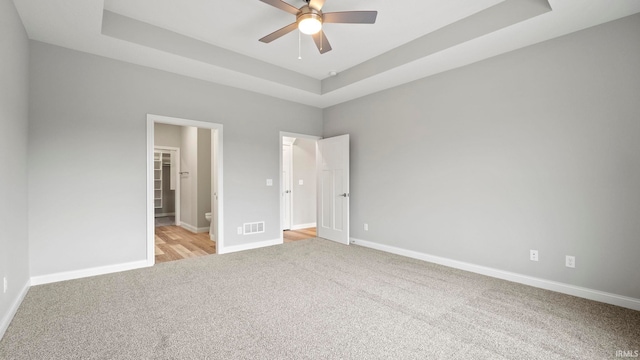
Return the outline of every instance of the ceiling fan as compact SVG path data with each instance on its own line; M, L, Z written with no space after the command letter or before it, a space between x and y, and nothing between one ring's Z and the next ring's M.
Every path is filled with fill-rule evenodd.
M377 15L377 11L354 11L323 13L321 10L324 4L325 0L303 0L308 3L299 9L281 0L259 0L265 3L292 14L296 16L296 21L260 39L260 42L269 43L297 29L304 34L312 35L315 43L321 54L324 54L332 49L322 29L323 23L341 23L364 24L371 24L375 23Z

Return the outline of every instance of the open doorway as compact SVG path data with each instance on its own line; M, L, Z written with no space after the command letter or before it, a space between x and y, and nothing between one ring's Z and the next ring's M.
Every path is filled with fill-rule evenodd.
M147 115L148 164L147 241L147 260L150 265L161 262L218 253L224 248L222 223L222 125L212 123L152 115Z
M284 243L316 237L316 153L316 142L321 137L294 133L280 132L280 176L281 194L280 201L282 238Z
M155 124L154 164L153 162L154 174L154 210L155 226L167 226L180 224L180 183L179 179L180 159L180 147L161 145L165 142L159 141L159 138L168 141L173 127L178 128L178 126L162 124ZM178 132L179 128L174 131Z

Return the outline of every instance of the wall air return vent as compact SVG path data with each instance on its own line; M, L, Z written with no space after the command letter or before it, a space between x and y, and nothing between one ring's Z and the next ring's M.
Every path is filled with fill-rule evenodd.
M243 232L244 235L263 233L265 232L265 223L263 220L262 222L244 223L243 226L244 231Z

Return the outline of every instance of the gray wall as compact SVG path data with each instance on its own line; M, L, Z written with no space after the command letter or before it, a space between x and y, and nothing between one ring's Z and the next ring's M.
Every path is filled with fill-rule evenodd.
M319 135L322 130L322 110L236 89L32 41L30 45L30 110L29 142L30 170L29 225L31 276L144 260L146 256L146 113L224 124L224 193L225 243L230 246L279 238L279 195L277 186L265 187L265 178L279 179L279 132L284 131ZM266 220L266 233L247 236L236 235L236 227L243 223ZM107 230L118 225L118 236Z
M0 0L0 200L0 272L0 277L6 277L8 286L7 294L3 292L3 279L0 278L0 338L2 334L2 326L6 325L11 308L18 298L21 291L29 280L29 269L27 223L27 155L28 91L28 41L26 33L12 1L8 0Z
M197 224L197 182L198 172L197 159L198 153L197 149L198 129L194 127L184 126L181 129L181 155L180 170L181 174L179 176L181 184L180 195L180 221L181 225L185 225L195 231Z
M197 138L197 162L198 166L197 185L197 217L196 215L197 224L194 224L199 228L205 228L210 226L204 214L211 211L211 154L211 129L198 129Z
M181 144L181 127L173 125L157 123L154 127L154 146L166 146L180 148Z
M316 142L313 140L298 138L292 147L293 169L293 225L307 224L316 222L316 165L315 160ZM299 185L299 180L303 180L303 185Z
M640 14L629 17L329 108L324 110L324 136L351 133L351 234L356 238L513 272L628 296L640 299L640 260L640 70ZM564 267L564 255L576 255L576 269ZM540 262L528 261L529 249L539 249ZM364 222L369 224L370 231L363 231Z

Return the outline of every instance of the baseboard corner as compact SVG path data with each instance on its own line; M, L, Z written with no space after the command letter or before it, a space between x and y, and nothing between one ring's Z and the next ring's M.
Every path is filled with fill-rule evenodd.
M31 285L30 280L27 280L16 298L12 303L10 307L8 312L4 315L0 321L0 340L2 339L5 333L23 301Z

